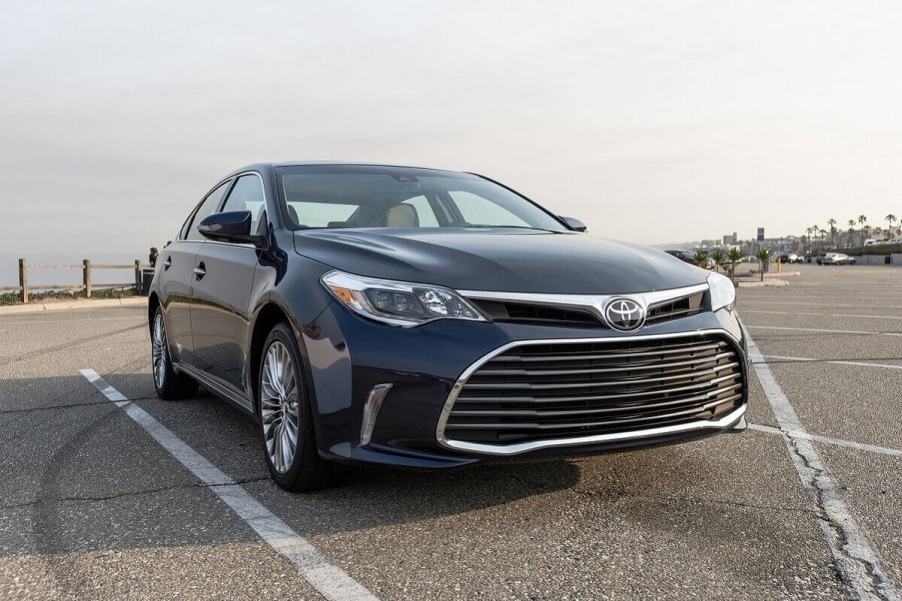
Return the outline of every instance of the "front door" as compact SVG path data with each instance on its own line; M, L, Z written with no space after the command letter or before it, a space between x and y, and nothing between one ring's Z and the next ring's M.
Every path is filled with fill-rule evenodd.
M219 383L226 385L250 401L247 391L249 360L250 300L258 263L258 251L253 245L208 241L197 254L192 289L191 319L194 345L200 368ZM255 174L247 174L238 178L221 211L251 211L253 217L252 232L256 232L265 216L262 180Z
M174 362L198 366L194 350L191 322L192 287L194 279L193 269L196 265L196 256L205 244L202 236L195 227L206 217L219 209L232 182L231 179L220 184L209 193L204 198L191 213L179 233L178 239L165 247L159 258L158 275L161 279L161 299L164 310L164 318L171 355Z

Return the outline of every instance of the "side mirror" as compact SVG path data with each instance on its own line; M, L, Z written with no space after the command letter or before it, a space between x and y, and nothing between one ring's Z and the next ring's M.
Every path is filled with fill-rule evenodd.
M257 245L260 241L260 237L251 235L252 215L250 211L231 211L212 214L202 220L197 229L204 237L216 241L239 243L252 243Z
M560 216L560 217L570 229L575 231L582 232L587 231L587 227L583 222L578 219L571 217Z

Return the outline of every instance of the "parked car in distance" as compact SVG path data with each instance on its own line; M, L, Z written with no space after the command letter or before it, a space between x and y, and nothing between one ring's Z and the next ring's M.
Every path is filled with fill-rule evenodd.
M854 264L856 263L855 258L843 253L835 253L831 252L826 254L821 260L821 264L828 265L843 265Z
M780 262L785 264L802 263L802 258L798 255L794 253L784 253L779 256Z
M870 239L870 238L865 240L863 245L866 246L871 246L879 244L883 243L882 242L875 239Z
M745 428L748 388L747 342L734 307L735 287L727 277L689 265L659 250L584 235L585 226L576 219L561 217L507 187L479 175L430 169L358 164L287 163L250 165L219 180L188 215L174 240L161 251L148 301L153 383L161 399L189 397L199 384L255 417L262 455L276 484L291 491L311 490L326 485L333 462L441 470L510 458L584 454L676 442ZM185 420L198 414L186 408Z

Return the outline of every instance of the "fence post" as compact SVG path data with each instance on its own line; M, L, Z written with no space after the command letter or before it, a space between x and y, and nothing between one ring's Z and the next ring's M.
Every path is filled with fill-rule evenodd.
M135 260L135 294L140 296L141 292L142 282L142 278L141 265L140 260Z
M83 279L84 293L86 298L90 298L92 293L91 284L91 263L89 259L83 259Z
M20 297L23 304L29 302L28 279L27 261L23 258L19 258L19 275Z

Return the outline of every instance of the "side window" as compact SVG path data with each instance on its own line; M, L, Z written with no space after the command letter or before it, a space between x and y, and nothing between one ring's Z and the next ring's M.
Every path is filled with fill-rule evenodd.
M466 222L471 225L496 226L528 226L530 225L505 208L487 199L472 193L464 191L450 191L449 194Z
M231 182L231 180L225 182L212 191L204 200L194 214L189 220L182 232L180 238L187 240L203 240L203 236L197 231L196 226L205 218L217 210Z
M261 180L258 176L250 174L239 177L222 210L223 212L232 211L250 211L252 216L251 233L257 233L265 206L264 193Z
M425 196L420 195L404 201L402 204L412 206L416 212L418 217L419 227L438 227L439 223L429 202Z

